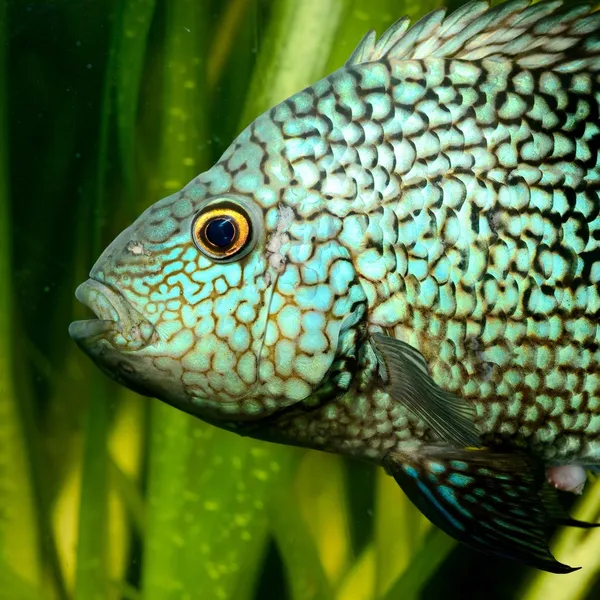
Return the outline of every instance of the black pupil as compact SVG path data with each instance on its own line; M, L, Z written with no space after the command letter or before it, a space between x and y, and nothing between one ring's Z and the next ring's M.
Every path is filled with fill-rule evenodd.
M208 241L214 246L221 248L229 246L235 237L235 226L230 217L218 217L210 221L206 229L206 236Z

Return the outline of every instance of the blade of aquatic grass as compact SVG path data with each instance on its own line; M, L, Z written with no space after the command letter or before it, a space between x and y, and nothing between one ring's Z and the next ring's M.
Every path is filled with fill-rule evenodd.
M261 571L261 568L264 563L268 539L268 530L264 521L261 515L261 526L255 528L253 545L256 550L251 556L245 557L244 562L237 575L235 584L227 600L254 600L256 596L255 592Z
M369 544L362 552L352 566L340 584L336 596L336 600L373 600L375 597L375 554L373 545Z
M109 499L110 523L114 531L112 536L122 541L111 555L109 569L111 578L122 586L128 586L123 581L129 567L128 559L132 542L130 527L143 540L146 508L140 489L144 458L142 454L147 434L147 404L136 394L123 388L118 388L118 406L109 437L111 495ZM136 191L135 160L136 143L139 139L138 132L138 109L142 98L141 89L145 63L148 59L150 26L156 11L156 0L122 0L122 9L116 13L118 20L115 24L118 38L115 65L115 95L117 136L121 169L125 191L129 201L120 204L121 213L126 221L137 215L146 207L141 200L145 196Z
M22 574L17 573L2 559L0 559L0 593L0 597L10 600L47 600L52 597L44 590L40 587L33 584L29 578L24 578Z
M266 525L265 503L280 473L280 464L272 459L270 451L264 444L252 443L248 452L248 440L216 429L162 404L154 403L152 413L151 455L149 478L149 494L143 587L145 600L179 598L185 593L201 593L203 599L227 598L235 592L245 569L256 569L256 557L262 555Z
M440 530L432 526L416 553L412 557L408 566L383 597L383 600L418 600L423 597L422 592L424 587L456 544L454 540Z
M226 5L213 42L207 65L207 81L210 87L214 88L218 80L223 74L223 68L236 43L244 17L249 9L250 0L230 0Z
M129 516L129 520L139 537L144 537L146 507L144 498L141 491L141 481L143 461L144 439L146 419L146 406L144 401L138 396L125 392L122 397L110 434L109 441L111 479L115 490L117 491Z
M345 473L345 486L349 511L349 521L351 536L351 553L355 558L359 557L371 542L373 538L375 501L375 487L378 468L374 465L351 459L344 459Z
M295 495L303 523L314 540L314 546L323 569L332 588L336 587L347 570L351 554L350 517L345 485L345 467L341 458L333 455L308 451L301 461L296 478L295 487ZM304 560L313 560L307 551ZM283 532L279 535L280 539L287 533ZM293 564L302 564L295 560Z
M53 465L46 457L46 447L42 439L42 429L35 417L35 399L32 384L32 374L30 366L23 360L25 356L23 339L16 339L13 356L15 371L14 379L20 426L24 448L15 443L10 443L11 468L20 470L14 476L13 481L16 485L23 478L28 478L34 504L31 512L26 499L17 500L13 505L18 508L19 518L28 522L30 527L37 527L37 548L42 566L42 582L47 592L62 600L67 598L66 582L59 555L59 548L55 537L51 519L54 494L51 485L53 474ZM20 313L13 316L13 328L20 322ZM21 533L17 533L13 539L28 539ZM12 544L8 551L15 556ZM18 463L28 460L28 465ZM11 423L9 418L5 424Z
M18 396L13 359L15 348L15 313L13 309L12 286L6 283L13 281L11 243L11 210L8 185L9 177L8 160L9 160L6 105L7 91L6 73L7 23L7 7L5 1L0 1L0 281L5 282L0 288L0 556L2 577L14 576L15 584L22 580L23 585L35 589L39 588L41 573L40 555L38 551L40 535L36 513L35 489L30 458L30 449L26 439L28 429L22 402L24 398ZM0 589L13 589L13 583L6 586Z
M116 391L118 402L112 421L108 440L110 477L109 518L111 549L109 567L109 574L112 580L122 582L130 569L130 554L132 547L132 532L142 539L144 534L146 505L141 490L144 461L144 450L147 437L147 402L129 390L119 387Z
M123 502L123 504L127 511L129 519L137 535L143 538L145 534L146 508L145 501L140 491L138 482L132 479L130 475L124 472L114 460L111 463L111 478L113 479L115 488Z
M108 521L108 484L107 433L109 425L108 384L100 373L93 372L92 394L90 399L84 427L84 447L79 512L76 576L74 594L74 599L89 600L103 600L109 597L108 584L108 542L106 525Z
M143 539L145 528L146 502L142 492L142 480L146 462L145 451L148 433L147 402L131 391L118 387L113 394L116 399L116 410L112 416L110 429L108 434L109 488L109 518L111 549L109 564L109 574L112 581L116 580L125 585L124 579L131 567L130 563L132 544L132 533Z
M427 531L430 527L430 523L414 506L399 488L393 478L380 469L377 475L376 487L375 530L376 577L377 583L376 587L377 597L381 597L389 590L391 585L405 572L413 569L413 563ZM437 560L432 556L432 560Z
M54 497L53 528L66 581L71 592L85 599L99 581L102 594L107 588L110 576L117 571L116 562L122 559L124 551L122 544L126 534L120 509L110 482L107 444L110 425L108 403L114 389L75 345L71 344L66 355L63 368L54 374L45 442L45 448L55 475L51 492ZM86 225L74 229L72 286L66 286L71 290L82 280L104 245L106 235L103 227L118 205L118 195L111 193L113 183L109 171L110 135L115 97L116 64L119 57L124 9L130 0L116 0L114 18L110 33L108 59L104 71L104 81L100 104L96 162L90 164L90 172L82 177L83 189L75 206L78 222ZM84 309L70 293L74 317L84 316ZM73 431L78 432L83 419L83 442ZM110 559L107 550L108 538L111 542ZM103 526L98 526L98 519L102 519ZM87 403L81 403L82 398L88 399Z
M48 522L47 533L44 538L50 547L48 554L56 564L56 569L64 580L64 597L73 593L76 570L78 523L81 485L82 451L82 427L88 407L92 384L90 375L94 367L73 342L62 359L63 363L51 376L49 394L46 400L48 408L38 432L31 438L37 447L33 455L38 476L40 493L44 500L40 504L40 514L45 515L42 522ZM84 258L88 256L88 249L83 240L74 244ZM83 269L74 269L80 278L74 277L71 291L83 276ZM26 380L26 373L19 378L22 386ZM74 294L71 303L75 306Z
M72 449L72 456L68 463L68 470L61 473L61 483L52 502L51 518L53 535L56 540L58 558L64 577L68 597L72 598L74 589L77 565L77 544L79 513L79 508L81 497L81 439L78 445Z
M159 174L163 175L157 190L161 197L179 190L208 165L210 156L209 145L209 117L207 107L207 53L209 34L208 25L209 13L207 4L193 0L165 3L165 31L163 59L164 73L162 88L162 104L157 102L161 115Z
M118 594L119 600L142 600L142 595L138 589L131 585L125 582L113 582L113 587Z
M331 495L326 493L326 500L322 503L323 495L319 494L327 486L325 476L335 471L334 461L324 468L324 473L314 473L314 468L320 469L319 463L315 463L314 457L323 458L315 453L303 454L297 451L292 459L293 463L302 462L296 477L295 487L291 481L283 481L281 486L274 490L269 514L272 531L284 564L292 600L327 600L332 597L331 570L337 575L338 560L335 552L331 555L323 537L319 535L317 521L321 524L329 525L326 521L328 517L335 521L337 507L330 506ZM326 527L327 533L333 536L338 533L338 527ZM311 476L321 482L314 487L309 484ZM337 545L334 537L328 546Z
M86 418L93 382L91 375L94 367L72 341L64 353L60 347L52 348L53 361L48 360L47 377L48 393L44 400L46 407L42 421L37 422L37 430L28 438L35 449L32 453L40 500L38 509L44 533L45 555L61 587L60 598L72 597L76 579L78 523L81 488L82 450L82 424ZM76 203L77 221L86 225L74 229L71 249L72 257L72 274L64 288L70 293L65 295L64 303L72 308L70 318L55 318L62 326L61 337L66 337L66 323L77 318L89 318L89 312L75 298L73 290L86 276L91 260L89 225L91 221L92 203L81 200ZM94 197L94 176L92 172L84 177L81 198ZM30 376L23 372L19 378L21 386L30 387ZM30 360L38 353L37 364L47 359L37 350L29 353Z
M70 461L70 470L61 487L55 508L55 530L59 538L62 559L70 583L75 578L74 593L90 599L90 589L98 588L98 597L116 598L128 568L130 544L130 525L142 534L145 507L134 476L138 475L141 459L140 436L131 420L139 413L139 406L132 406L125 402L118 403L116 413L111 420L113 410L109 402L114 384L91 368L91 398L84 425L84 438L75 451L83 451L83 459Z
M74 594L75 600L85 600L104 599L112 596L109 588L108 529L106 525L109 519L109 482L108 437L110 421L109 392L113 386L97 369L93 369L91 377L91 393L83 430L84 440L78 527L76 567ZM93 203L90 252L93 258L100 254L103 244L103 221L105 211L111 207L107 206L107 172L109 145L109 130L113 105L113 89L119 46L119 36L118 25L121 21L124 4L117 1L115 11L116 19L111 31L101 105L96 182L96 194Z
M128 192L132 193L134 184L134 152L137 112L140 99L140 89L144 63L146 56L148 35L157 0L125 0L119 25L119 34L116 73L116 95L118 139L122 168Z
M592 583L597 579L600 573L600 531L596 529L583 529L564 527L559 530L552 545L553 554L562 562L575 566L582 566L580 570L563 577L559 577L550 573L539 571L534 574L526 584L519 597L525 600L582 600L588 597ZM575 519L596 523L600 520L600 478L585 491L572 514Z
M316 81L324 75L324 71L347 0L305 0L301 2L294 0L283 0L274 4L272 16L265 34L245 106L242 122L245 126L259 114Z
M239 134L241 112L250 84L256 60L256 52L262 38L261 28L265 18L261 10L266 8L251 0L231 0L225 6L217 21L215 35L210 46L207 65L208 73L207 77L210 90L208 95L211 118L210 138L212 151L211 162L218 160L235 137Z

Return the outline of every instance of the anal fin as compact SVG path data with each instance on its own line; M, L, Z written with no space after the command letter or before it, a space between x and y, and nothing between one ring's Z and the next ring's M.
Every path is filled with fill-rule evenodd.
M593 525L570 519L559 505L556 491L546 482L544 466L520 453L499 453L487 449L475 450L460 450L447 445L420 447L419 452L393 452L387 455L384 461L385 468L396 480L413 503L436 525L454 538L486 553L520 561L536 568L555 573L568 573L578 569L556 561L548 548L548 536L554 526L558 524L585 527Z

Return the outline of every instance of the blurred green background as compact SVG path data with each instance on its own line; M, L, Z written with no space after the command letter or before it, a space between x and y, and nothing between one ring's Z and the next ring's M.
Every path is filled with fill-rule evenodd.
M183 186L218 158L236 134L262 111L342 65L364 33L372 27L380 33L404 13L416 18L441 4L433 0L0 0L0 600L76 600L133 599L156 600L391 600L467 598L545 600L599 598L600 532L558 532L553 547L561 561L585 567L570 576L547 575L461 547L426 522L383 471L334 456L254 442L210 427L155 400L144 399L107 381L66 335L69 321L89 316L72 295L103 247L146 207ZM600 486L592 483L574 514L595 521L600 514Z

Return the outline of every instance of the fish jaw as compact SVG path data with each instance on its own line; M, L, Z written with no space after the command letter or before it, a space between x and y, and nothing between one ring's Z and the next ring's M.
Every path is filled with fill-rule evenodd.
M98 318L72 322L69 327L69 334L83 351L109 378L130 389L145 396L163 396L166 402L188 412L185 401L185 392L175 373L170 377L165 377L165 372L158 369L149 350L159 343L158 334L154 326L137 311L115 288L90 278L78 287L75 294L77 299L93 311Z
M105 340L112 346L122 351L129 351L140 350L156 342L157 338L154 326L133 307L119 292L105 284L94 279L89 279L78 287L75 293L77 299L96 314L96 319L76 321L69 326L69 334L85 352L101 340Z
M85 353L105 375L117 383L143 396L160 398L166 403L183 411L197 416L195 406L189 402L188 395L181 379L181 371L174 361L165 367L148 350L153 348L154 344L149 344L137 350L125 350L114 346L109 339L115 325L94 325L94 320L72 323L69 329L71 336ZM97 320L101 323L106 323L106 321ZM103 328L109 331L107 335Z

